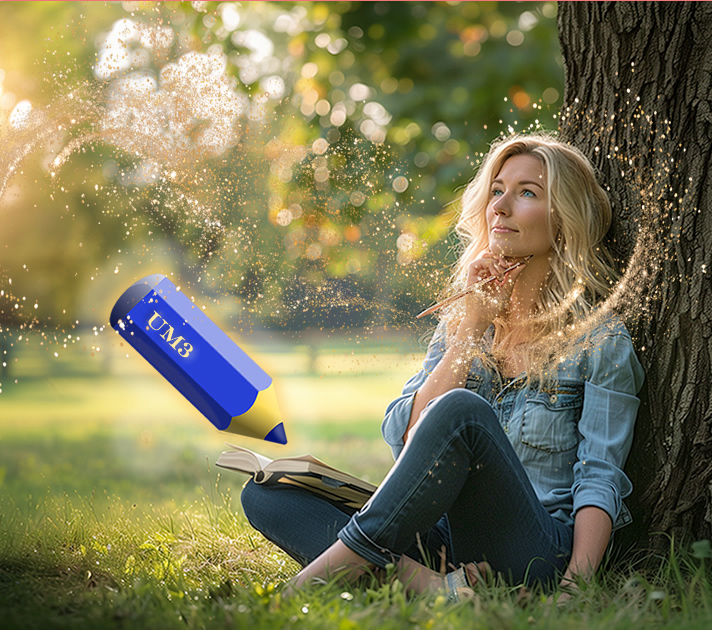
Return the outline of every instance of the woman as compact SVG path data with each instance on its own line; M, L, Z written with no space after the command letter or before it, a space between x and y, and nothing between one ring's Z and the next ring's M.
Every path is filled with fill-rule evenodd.
M292 589L337 573L351 581L368 570L394 565L397 575L416 593L445 588L454 599L477 580L478 569L488 565L512 584L573 587L593 574L601 562L613 530L631 520L622 500L633 488L622 470L630 448L643 374L626 328L613 316L593 307L608 294L615 277L602 241L611 221L611 207L586 158L578 151L544 134L506 138L495 144L465 192L457 229L466 246L453 274L452 290L458 290L495 275L496 281L482 284L445 311L428 349L422 370L406 384L402 395L389 406L381 429L397 461L371 500L356 514L347 514L326 501L296 489L247 484L241 497L249 522L306 566L291 582ZM444 575L427 567L444 566L456 569Z

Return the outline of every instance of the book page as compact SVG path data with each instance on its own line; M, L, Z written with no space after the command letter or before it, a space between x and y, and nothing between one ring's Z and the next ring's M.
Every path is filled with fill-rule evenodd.
M255 480L259 483L265 483L272 475L293 474L311 474L330 478L340 482L352 485L371 493L377 489L374 485L350 474L337 469L308 454L299 456L288 457L272 460L242 447L226 443L235 450L223 452L216 464L248 472L264 471L264 475L256 475ZM248 456L253 467L246 467ZM259 464L260 468L255 468L253 464Z
M264 469L273 461L269 458L244 448L227 443L233 450L223 452L219 457L216 463L218 465L246 472L255 473Z

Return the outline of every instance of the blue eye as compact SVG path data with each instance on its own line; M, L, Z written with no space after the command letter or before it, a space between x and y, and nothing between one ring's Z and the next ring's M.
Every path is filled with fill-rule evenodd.
M493 196L497 196L503 194L501 190L497 189L493 189L491 192L492 197Z
M536 197L535 193L532 191L528 189L525 189L522 194L525 196L530 197Z

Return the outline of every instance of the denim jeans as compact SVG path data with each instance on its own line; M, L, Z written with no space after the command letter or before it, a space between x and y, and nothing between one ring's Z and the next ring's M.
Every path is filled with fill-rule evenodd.
M553 586L564 571L571 553L573 534L572 527L552 517L540 503L523 467L488 402L478 395L464 389L455 389L432 401L411 434L407 445L377 491L362 509L352 514L311 493L292 487L247 483L242 492L243 509L251 524L302 564L307 564L339 538L352 550L379 568L395 562L404 554L437 569L442 552L450 565L485 560L511 584L537 584Z

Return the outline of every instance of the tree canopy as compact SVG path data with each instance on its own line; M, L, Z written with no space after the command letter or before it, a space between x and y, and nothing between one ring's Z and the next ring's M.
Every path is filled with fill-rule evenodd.
M238 328L254 322L279 328L362 326L410 322L415 309L435 299L454 256L449 226L457 193L471 177L479 157L497 134L534 127L554 128L563 90L553 3L384 2L136 3L87 3L3 3L0 31L0 127L5 149L0 160L0 205L6 227L0 257L0 322L17 326L103 324L107 303L134 279L151 272L175 273L198 296L235 300L243 308L233 321Z

